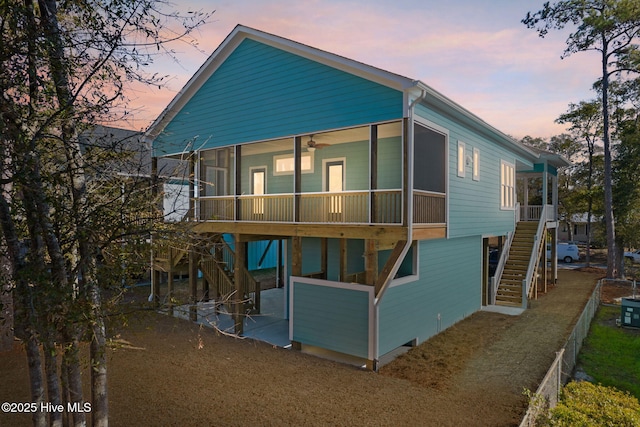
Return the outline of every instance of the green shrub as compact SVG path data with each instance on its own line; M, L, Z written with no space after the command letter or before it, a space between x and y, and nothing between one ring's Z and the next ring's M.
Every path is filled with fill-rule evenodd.
M560 401L557 406L550 411L549 425L565 427L602 427L606 426L617 427L635 427L640 426L640 404L637 399L626 392L620 391L614 388L597 385L587 382L572 382L564 386Z

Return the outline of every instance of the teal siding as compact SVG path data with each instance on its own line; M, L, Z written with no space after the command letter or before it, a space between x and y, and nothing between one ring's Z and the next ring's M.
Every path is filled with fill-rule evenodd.
M346 168L345 185L345 191L358 191L369 190L369 141L358 141L328 146L317 150L313 153L314 173L303 173L301 187L303 192L323 192L323 160L344 159ZM267 194L288 193L293 192L293 174L281 175L274 175L274 157L284 155L292 155L290 150L254 155L243 155L241 161L241 170L242 194L252 194L250 170L255 167L266 167L267 173ZM378 155L384 161L379 174L379 187L397 189L401 187L402 170L392 166L398 164L402 155L400 142L397 138L386 140L381 146L385 148Z
M379 355L382 355L416 338L422 342L481 308L481 268L482 240L480 237L432 240L419 242L419 281L388 288L381 301L379 311Z
M481 134L427 108L420 104L417 108L418 115L449 130L449 186L447 191L449 207L449 214L448 233L451 238L475 235L503 235L514 229L514 210L500 210L500 164L501 159L514 165L519 164L532 165L531 162L519 156ZM465 142L465 155L471 156L474 148L479 149L480 157L480 177L477 182L472 179L473 172L472 165L466 166L465 178L457 177L457 151L458 141Z
M399 189L402 187L403 151L401 138L385 138L378 141L378 189Z
M209 79L187 103L154 142L155 155L182 152L189 141L195 140L192 147L200 149L229 145L290 135L310 133L320 130L354 126L360 124L401 118L403 110L403 96L402 92L250 39L245 39L219 67Z
M292 340L305 344L316 346L343 353L363 358L369 358L369 317L370 293L356 290L313 285L293 282L293 333Z

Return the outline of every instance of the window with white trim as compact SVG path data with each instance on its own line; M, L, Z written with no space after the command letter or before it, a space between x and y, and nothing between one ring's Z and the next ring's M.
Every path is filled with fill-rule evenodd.
M274 166L273 175L289 175L293 174L295 165L294 158L292 154L286 155L278 155L273 157ZM313 173L313 157L312 153L301 153L301 173Z
M460 141L458 141L457 150L457 176L460 177L464 178L465 176L465 143Z
M514 165L503 161L501 161L501 209L513 209L515 206L515 169Z
M478 181L479 181L480 177L480 153L478 148L473 148L473 180Z

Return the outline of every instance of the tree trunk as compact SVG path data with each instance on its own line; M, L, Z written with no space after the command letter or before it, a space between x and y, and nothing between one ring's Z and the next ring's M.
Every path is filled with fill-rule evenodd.
M26 340L25 346L26 350L31 388L31 402L36 404L38 408L45 403L44 389L43 385L41 359L40 356L39 346L35 338L31 335L29 335ZM36 411L32 413L33 427L46 427L47 423L46 417L46 413L42 411Z
M612 160L610 142L609 122L608 99L609 77L608 72L608 56L606 35L604 33L602 36L602 95L603 129L604 161L604 199L606 235L607 245L607 278L615 278L617 275L616 267L615 234L615 223L613 209L612 170Z
M56 407L62 403L61 398L59 380L57 361L57 351L52 336L47 336L43 344L43 350L45 361L45 371L47 383L47 402L50 403ZM54 411L49 413L50 427L62 427L62 412Z
M591 251L591 236L592 230L591 223L592 219L593 203L592 187L593 171L593 157L595 148L592 144L588 142L589 146L589 168L587 185L588 197L587 221L586 232L587 236L586 259L586 266L589 267L590 265Z
M101 298L99 289L94 283L90 286L89 293L90 302L93 307L92 311L96 316L92 325L92 336L90 348L90 355L92 367L91 371L92 395L92 412L91 414L93 427L108 427L108 405L107 382L106 340L105 326L101 311Z
M84 403L82 389L81 367L79 357L79 347L77 339L72 339L70 343L68 343L64 356L64 362L67 366L66 367L68 376L69 402L77 408L82 408ZM72 422L74 427L86 427L86 417L84 412L73 412L71 415Z

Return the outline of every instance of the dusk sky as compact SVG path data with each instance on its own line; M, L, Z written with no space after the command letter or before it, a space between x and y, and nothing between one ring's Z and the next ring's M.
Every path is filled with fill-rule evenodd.
M136 119L130 126L141 130L156 118L188 80L238 23L299 42L424 82L505 133L520 139L525 136L548 137L565 131L553 121L568 108L568 104L596 97L591 88L599 73L599 59L596 53L579 53L561 60L568 32L553 32L543 39L520 22L528 11L538 11L542 6L542 0L283 0L185 0L175 2L178 10L215 10L211 20L194 35L199 44L197 49L181 44L175 46L180 62L156 61L152 70L169 76L168 87L130 94Z

